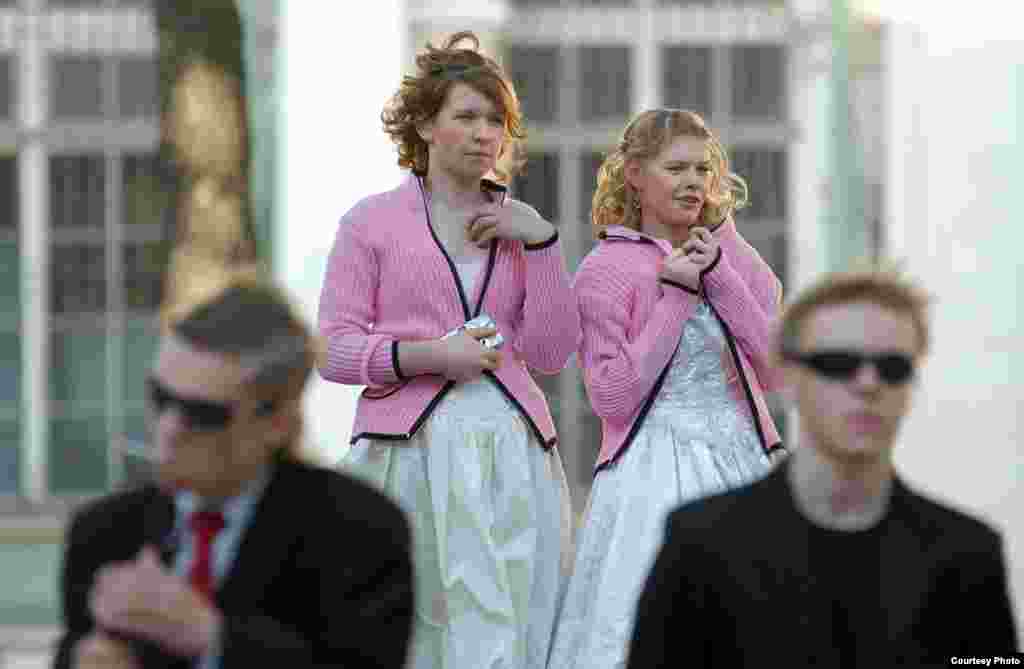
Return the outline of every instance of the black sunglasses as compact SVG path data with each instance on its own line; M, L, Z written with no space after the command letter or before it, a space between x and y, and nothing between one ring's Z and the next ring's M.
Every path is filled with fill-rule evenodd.
M873 364L880 379L888 385L900 385L910 380L915 372L914 360L909 355L897 352L889 352L870 354L857 351L828 350L802 353L786 352L783 357L789 361L800 363L825 378L840 381L848 381L853 378L864 364L869 363Z
M150 405L158 415L172 407L177 408L181 414L188 429L199 431L215 431L225 429L234 417L237 402L220 402L187 398L179 396L153 376L146 379ZM265 401L258 404L254 413L258 415L266 415L272 413L276 407L276 403L272 401Z
M171 408L177 408L181 414L186 425L193 430L210 431L224 429L230 422L234 416L235 402L224 403L207 400L192 399L179 396L154 377L150 377L147 381L149 400L151 406L158 415Z

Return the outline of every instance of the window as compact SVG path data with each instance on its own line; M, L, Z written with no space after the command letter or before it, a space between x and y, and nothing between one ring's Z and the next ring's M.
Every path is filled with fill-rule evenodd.
M732 47L732 111L735 117L763 120L782 120L785 115L784 105L785 93L785 53L782 45L745 45Z
M21 370L20 304L20 268L18 224L17 160L15 156L2 156L0 160L0 247L0 379L5 379L0 385L0 495L16 493L18 489L20 458L20 408L22 379Z
M513 46L508 49L507 54L508 69L524 112L527 122L555 122L558 116L558 96L561 62L557 47L531 47Z
M592 201L596 190L598 171L605 157L605 153L598 151L587 151L580 158L580 197L579 208L581 224L589 228L591 224Z
M786 205L787 182L786 165L786 153L784 149L737 149L732 152L731 159L732 171L743 177L748 183L750 205L739 212L738 217L748 219L783 219L787 216Z
M711 46L671 46L663 48L663 87L666 106L694 111L705 118L709 117L711 106Z
M12 58L11 54L0 54L0 119L11 119L14 111L15 80L13 75Z
M159 78L158 65L155 59L151 57L134 56L118 59L116 63L118 87L118 115L123 118L156 117L159 113Z
M630 47L620 46L585 46L580 48L579 106L580 110L580 119L584 121L593 121L624 118L628 116L631 106Z
M61 56L53 56L52 65L52 73L50 90L52 95L52 114L54 118L66 119L101 118L104 111L102 78L103 62L99 56Z
M557 224L559 217L559 162L557 154L543 153L530 155L523 172L514 179L513 186L514 196L535 208L542 217L550 222Z

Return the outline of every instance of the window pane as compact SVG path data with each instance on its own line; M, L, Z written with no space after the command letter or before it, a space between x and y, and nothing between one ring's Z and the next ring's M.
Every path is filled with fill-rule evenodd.
M560 73L560 61L557 47L525 47L513 46L508 49L507 56L508 69L524 112L527 122L555 122L558 114L558 96Z
M20 460L20 425L17 419L12 420L0 420L0 495L18 493L18 487Z
M16 331L0 331L0 379L4 379L0 386L0 422L11 416L16 416L20 409L21 371L21 341L20 332Z
M143 419L145 414L146 402L146 390L145 381L153 365L157 350L158 338L158 324L155 315L151 318L141 317L129 317L126 322L123 346L124 355L123 374L123 407L126 416L136 415Z
M0 332L17 332L20 322L20 262L18 242L14 241L0 241Z
M785 63L784 50L781 45L754 45L732 47L732 109L734 116L747 118L781 120L784 116L785 80Z
M49 467L49 490L55 495L104 491L108 488L108 446L110 442L106 426L106 419L101 411L92 415L70 418L54 417L50 422Z
M125 310L134 311L156 311L160 306L163 296L164 270L168 264L171 247L170 242L148 242L140 243L126 244L123 250L124 270Z
M704 46L671 46L663 49L663 81L666 106L690 110L707 117L710 113L711 97L711 48Z
M12 56L9 54L0 54L0 118L7 119L12 118L15 92L15 84L12 65Z
M106 260L104 247L91 244L55 245L51 251L51 278L52 284L51 309L54 314L101 313L106 310Z
M106 341L105 330L101 327L89 324L69 328L65 331L54 331L51 335L51 366L49 371L50 399L55 403L55 413L71 415L83 410L87 412L103 411L106 399Z
M52 96L52 113L55 118L92 118L103 117L102 76L102 59L94 56L54 56L53 61L53 73L49 89Z
M50 204L51 218L54 228L71 227L89 227L98 229L101 240L105 216L105 178L104 159L101 154L72 156L51 156L49 161L50 165Z
M626 117L630 109L630 52L629 47L608 46L610 47L580 47L580 59L579 95L580 117L584 122L604 119Z
M157 61L149 57L126 57L117 60L118 98L118 115L123 118L156 117L159 111L159 74Z
M786 217L785 201L787 189L786 166L786 152L781 149L738 149L732 153L732 170L746 180L749 190L750 205L739 212L738 218L751 219L781 219Z
M579 210L581 219L580 224L591 228L592 202L596 189L598 171L605 157L603 152L592 151L582 154L580 162L580 197Z
M530 156L523 172L515 177L513 184L513 193L515 197L534 207L543 218L553 223L558 223L559 210L558 205L559 163L557 154L535 154Z
M0 156L0 241L17 241L17 235L15 231L18 227L19 213L19 191L17 183L17 157L13 155Z

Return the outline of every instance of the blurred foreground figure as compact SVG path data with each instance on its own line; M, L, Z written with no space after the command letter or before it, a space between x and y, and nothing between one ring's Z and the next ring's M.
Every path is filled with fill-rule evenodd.
M170 317L149 382L155 484L102 499L77 513L68 536L62 575L63 612L66 629L55 662L55 667L200 667L401 667L405 661L413 609L409 529L399 509L376 491L341 474L303 464L296 457L302 423L301 396L316 359L310 333L277 292L257 279L236 277L182 317Z
M1000 536L981 522L913 493L893 471L892 451L898 428L910 405L917 367L929 346L925 300L898 275L877 271L827 277L798 298L783 318L776 348L800 415L800 442L792 457L767 478L748 487L686 506L670 515L666 541L641 596L628 667L645 668L668 666L776 666L875 667L947 663L952 656L1007 654L1017 649L1009 598Z

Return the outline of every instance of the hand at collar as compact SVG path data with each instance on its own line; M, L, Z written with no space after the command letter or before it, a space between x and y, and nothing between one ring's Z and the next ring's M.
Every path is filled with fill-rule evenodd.
M108 565L99 571L90 593L89 602L92 613L100 628L158 644L169 653L185 657L196 657L217 649L222 621L221 613L179 577L162 565L155 550L148 546L143 548L134 560Z

